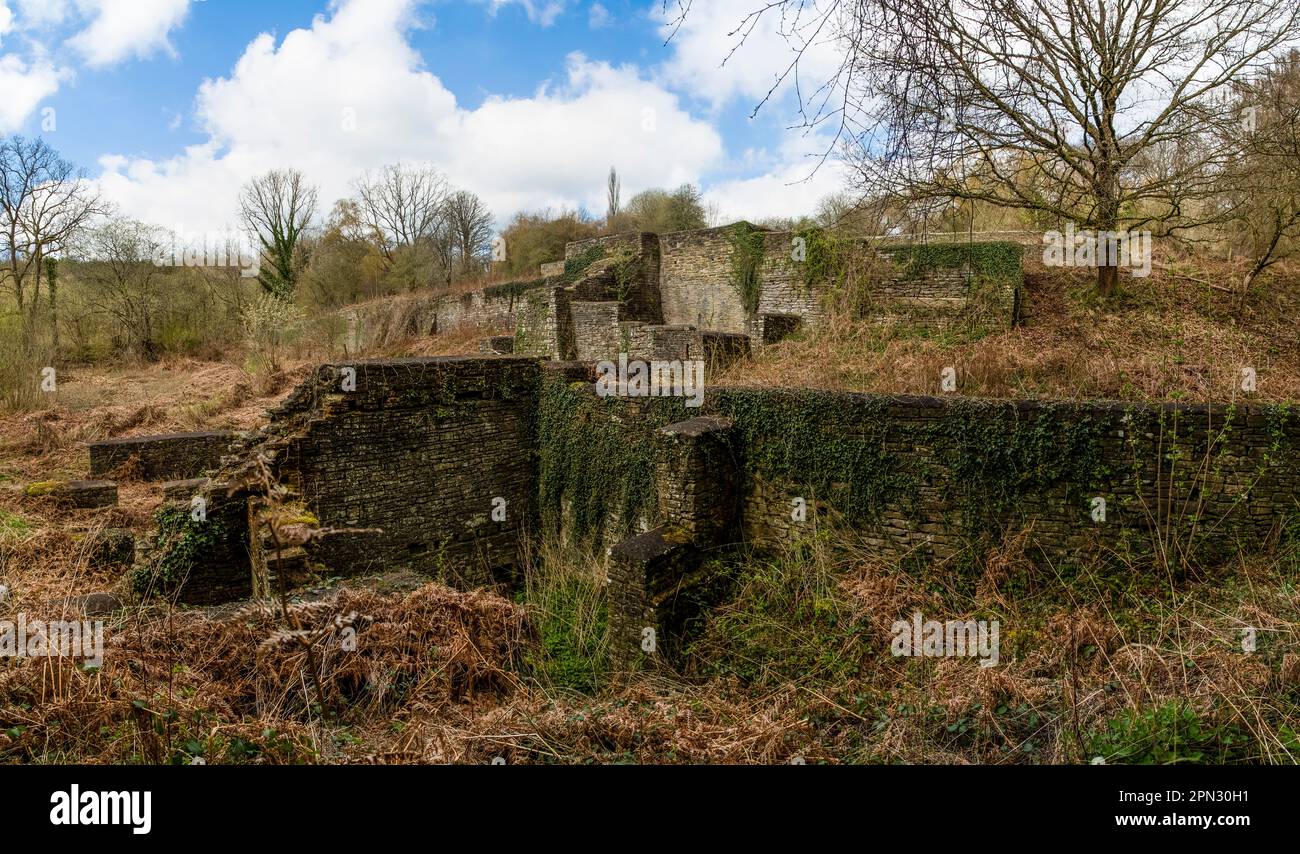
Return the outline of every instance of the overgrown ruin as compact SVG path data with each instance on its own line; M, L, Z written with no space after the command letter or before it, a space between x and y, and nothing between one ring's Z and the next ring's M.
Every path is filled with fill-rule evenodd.
M718 365L783 338L802 326L814 327L823 322L826 291L853 259L873 272L863 288L870 300L860 310L874 318L901 318L921 326L1005 328L1016 322L1021 290L1021 247L1005 242L882 247L830 237L817 228L801 232L766 231L742 222L718 228L661 235L645 233L623 234L568 243L563 261L544 266L537 279L497 285L460 295L422 297L394 317L391 303L381 302L345 310L347 351L360 353L401 336L433 334L470 326L502 326L515 330L512 339L484 341L484 351L590 361L616 357L620 352L639 359L699 359ZM876 263L864 266L864 255Z
M610 622L617 657L631 664L647 653L671 658L683 628L709 588L709 557L799 540L823 528L852 530L875 551L926 572L962 573L1008 534L1022 534L1032 560L1060 566L1085 555L1174 555L1181 566L1209 563L1272 540L1294 515L1300 486L1300 421L1288 405L1012 401L709 386L699 409L673 396L598 395L593 362L620 352L652 358L706 358L730 336L761 347L775 322L817 323L815 303L782 266L791 235L756 231L763 250L756 311L747 311L730 279L734 233L716 230L682 235L627 235L570 245L565 271L526 286L429 300L426 321L438 329L476 313L502 312L518 321L516 354L344 361L321 366L250 435L200 434L115 440L91 445L92 476L131 457L146 479L167 480L157 535L138 549L136 591L203 605L262 594L303 579L409 569L459 586L514 585L546 539L609 555ZM923 276L888 280L938 294L973 286L971 268L933 260L971 258L968 253L933 246ZM277 517L338 534L286 544L267 530L265 484L249 474L259 468L284 490ZM1002 321L1013 319L1018 273L1001 280ZM660 640L647 652L646 628Z

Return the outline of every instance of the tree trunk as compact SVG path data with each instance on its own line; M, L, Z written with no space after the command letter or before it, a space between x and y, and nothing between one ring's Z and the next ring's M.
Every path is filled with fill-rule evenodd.
M57 296L57 276L52 270L47 283L49 298L52 350L52 359L56 364L59 358L60 340L58 321Z
M1097 269L1097 286L1099 295L1104 298L1110 297L1114 292L1118 284L1119 276L1119 268L1116 266L1099 265Z

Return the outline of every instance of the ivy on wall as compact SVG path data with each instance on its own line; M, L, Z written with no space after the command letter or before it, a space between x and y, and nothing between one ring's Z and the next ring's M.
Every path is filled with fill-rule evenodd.
M681 400L670 398L643 399L633 406L621 398L598 398L587 383L570 383L559 377L547 376L543 381L538 413L539 457L539 493L543 530L549 534L564 528L580 545L591 545L608 521L615 520L622 528L614 533L625 536L631 534L638 520L653 513L657 503L653 430L688 416Z
M1014 282L1019 287L1022 277L1023 249L1017 244L1005 241L984 242L917 244L883 249L900 268L904 278L918 278L929 272L941 269L968 268L974 278Z
M591 247L572 258L566 260L564 272L556 276L504 283L483 288L484 297L489 299L510 297L516 298L530 291L548 286L555 287L566 287L575 281L593 264L603 259L606 253L604 248L598 245Z
M732 282L738 293L744 310L751 316L758 310L762 289L762 280L761 271L764 255L765 231L747 222L741 221L729 227L726 234L732 247L731 260L731 272Z
M927 440L940 450L940 461L951 473L951 483L960 493L967 534L996 534L1007 518L1017 516L1018 504L1028 495L1043 493L1060 484L1066 487L1065 501L1084 507L1087 495L1112 475L1102 444L1110 425L1075 404L1051 405L1030 413L1018 413L1015 402L955 399L947 404L942 418L926 428Z
M189 506L165 505L154 514L156 530L151 545L151 553L157 557L153 563L138 565L131 575L132 590L139 595L169 593L183 581L194 565L210 554L215 547L226 535L225 527L216 516L200 522L193 521Z
M734 420L748 475L807 487L812 495L827 496L837 492L844 495L842 510L852 522L874 517L886 504L915 491L916 475L901 456L886 449L885 398L862 395L837 395L809 390L764 390L726 389L719 392L715 403L720 413Z

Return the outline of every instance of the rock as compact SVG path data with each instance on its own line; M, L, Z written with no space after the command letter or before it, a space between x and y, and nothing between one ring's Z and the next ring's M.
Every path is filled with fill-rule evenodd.
M108 616L125 607L125 603L117 596L111 593L100 592L69 598L65 603L68 608L77 610L87 617L99 617Z
M33 497L46 498L64 505L82 509L103 507L115 505L118 500L118 491L116 482L100 480L77 480L71 481L51 480L29 484L25 490L26 495Z

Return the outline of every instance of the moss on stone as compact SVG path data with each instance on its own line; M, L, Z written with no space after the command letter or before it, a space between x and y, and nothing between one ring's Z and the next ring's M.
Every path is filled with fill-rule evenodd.
M24 490L26 495L30 497L37 497L46 496L57 492L65 487L67 482L62 480L46 480L48 481L35 482L28 485Z

